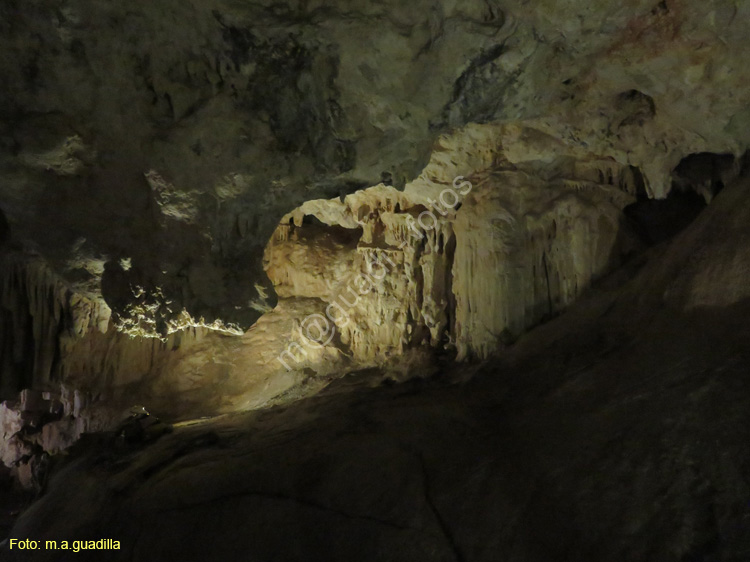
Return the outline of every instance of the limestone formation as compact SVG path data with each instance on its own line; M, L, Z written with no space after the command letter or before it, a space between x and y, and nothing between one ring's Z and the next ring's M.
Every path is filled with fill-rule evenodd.
M101 527L131 533L123 560L232 558L238 552L283 559L534 560L746 560L750 547L735 537L746 510L745 408L743 303L750 297L746 181L750 163L750 3L737 0L496 0L332 1L308 0L3 0L0 14L0 509L7 475L39 496L46 492L47 474L61 468L48 501L31 510L18 529L44 534ZM252 524L252 543L227 542L227 551L211 552L191 537L181 545L153 539L227 526L227 504ZM336 532L317 539L289 538L289 522L309 518ZM67 511L70 488L92 511L55 526L48 514ZM181 424L174 438L165 438L156 417ZM588 473L611 475L617 486L587 479ZM701 497L696 512L679 497ZM388 398L374 408L361 396ZM386 451L374 466L368 452ZM311 427L320 434L300 446Z
M738 156L747 148L747 7L729 0L610 3L570 3L472 0L468 2L375 3L359 0L341 6L316 3L136 2L127 10L86 0L68 0L62 8L50 0L6 3L0 10L0 68L5 79L0 87L0 206L18 240L28 240L74 291L106 298L126 329L157 337L191 323L249 329L264 308L275 304L261 265L264 248L282 216L308 200L347 195L382 181L400 190L421 174L437 137L474 123L525 123L521 130L541 131L575 149L642 170L645 191L656 198L668 195L672 171L689 154L716 153ZM487 168L482 148L474 147L466 174ZM260 298L256 286L269 296L268 303L248 306ZM129 260L130 268L123 277L116 264ZM123 291L103 291L109 282Z
M746 276L750 254L734 245L750 233L750 182L747 177L723 190L700 217L672 241L652 249L577 301L566 313L531 332L503 354L475 368L472 379L461 385L447 384L446 377L465 377L466 365L443 368L443 378L369 388L366 372L344 379L316 397L278 408L179 424L174 433L136 451L101 446L74 456L48 485L47 493L20 517L9 538L60 541L62 536L112 536L123 542L123 550L105 552L110 561L148 561L173 556L192 561L235 556L263 559L317 558L334 561L469 561L574 559L583 562L646 560L746 560L750 545L744 526L750 492L744 468L750 460L750 403L747 380L749 326ZM44 549L30 555L12 551L5 545L2 555L10 560L67 561L82 555ZM710 274L724 271L719 284L709 281Z
M327 318L341 335L335 343L362 365L377 364L403 352L405 347L427 344L437 348L455 348L459 360L471 356L485 359L503 343L568 306L596 279L620 263L621 256L634 249L635 239L624 223L621 210L634 201L642 178L638 170L583 151L572 151L558 140L530 128L486 126L469 128L441 142L425 172L402 192L383 184L336 200L308 202L283 218L266 251L266 270L281 300L316 297L326 302ZM443 148L452 144L452 160L447 165ZM479 161L472 145L484 151Z

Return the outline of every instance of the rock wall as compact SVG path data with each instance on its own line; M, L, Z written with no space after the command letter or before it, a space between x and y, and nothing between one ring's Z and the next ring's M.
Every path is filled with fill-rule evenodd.
M683 0L575 3L473 0L456 4L439 0L331 3L303 2L133 2L126 7L87 0L5 2L0 9L0 253L23 254L22 266L4 260L0 272L0 388L7 397L24 387L63 383L94 392L143 398L182 416L192 409L206 413L267 404L352 369L409 359L413 351L427 348L461 358L484 357L565 307L637 245L624 225L621 210L637 198L662 198L688 184L710 201L748 146L748 7L737 2ZM437 210L435 204L446 189L460 190L461 200ZM706 168L700 154L722 154Z
M277 362L293 334L293 322L316 311L315 299L290 306L279 306L272 315L263 316L244 336L221 329L187 325L160 338L134 333L113 322L107 304L75 292L41 258L10 252L0 257L0 348L2 392L0 400L14 401L22 389L58 394L61 386L85 396L97 408L121 411L135 404L147 404L150 411L171 418L186 418L228 412L265 405L303 381L298 371L288 372ZM321 365L327 353L310 354ZM89 414L83 413L79 422L88 428ZM326 375L326 369L318 367L319 374Z
M101 299L92 299L74 291L50 269L49 265L40 257L30 258L23 254L10 252L0 257L0 341L2 368L2 399L8 399L24 388L51 391L63 383L99 397L117 402L125 400L129 389L158 372L159 358L177 349L189 347L210 333L210 329L193 327L177 331L162 339L132 336L117 328L111 321L111 311ZM134 395L126 404L138 400Z
M2 366L2 394L6 396L26 387L38 387L50 382L61 367L59 363L68 359L66 346L93 330L106 331L110 313L108 307L102 302L92 301L71 292L40 258L31 259L15 254L7 254L0 258L0 310L2 314L0 321L0 343Z
M282 216L307 200L343 196L381 181L401 189L421 173L437 135L474 123L523 122L572 146L643 170L646 192L661 198L671 189L670 173L687 154L706 152L740 155L748 146L747 6L726 0L637 0L625 4L471 0L458 3L436 0L338 3L197 1L131 2L127 8L89 0L13 0L0 7L0 169L0 208L18 239L27 240L76 291L104 297L117 319L130 330L157 337L189 323L222 321L226 326L245 330L275 301L262 269L263 248ZM140 286L145 293L134 296L129 285Z
M311 201L284 217L266 251L266 270L281 299L318 298L325 302L327 329L320 335L308 329L308 340L336 346L362 364L380 363L412 346L428 344L435 348L455 348L459 360L470 356L486 358L503 343L570 305L592 281L619 264L622 255L635 249L636 241L625 225L621 210L636 199L636 191L644 188L640 171L590 153L570 151L564 144L533 129L488 126L471 128L443 141L444 145L464 142L465 160L456 162L463 152L455 150L446 164L441 148L423 174L402 192L383 184L340 199ZM469 145L486 154L482 163Z

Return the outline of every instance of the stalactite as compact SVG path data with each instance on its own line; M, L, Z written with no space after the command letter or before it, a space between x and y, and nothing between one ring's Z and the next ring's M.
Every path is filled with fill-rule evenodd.
M207 328L193 327L167 335L167 339L135 338L116 330L109 321L111 312L105 303L73 292L50 269L41 258L23 258L13 253L2 257L0 280L0 378L2 398L12 397L23 388L52 389L63 383L98 394L107 392L110 398L134 382L158 375L164 357L175 349L189 347L212 331Z
M353 301L343 299L348 321L336 321L346 352L361 364L378 363L413 346L455 346L458 358L487 357L504 342L570 305L595 278L608 270L617 259L620 210L633 201L643 180L637 170L608 159L561 159L560 169L554 174L546 167L538 177L530 164L518 169L489 168L472 176L473 188L465 199L448 193L457 203L454 208L439 208L435 201L453 187L429 183L422 177L422 191L411 185L404 193L383 185L349 195L345 200L310 201L283 219L266 252L266 270L281 298L317 297L328 303L337 303L353 277L367 271L366 261L382 259L377 252L389 252L394 265L375 289ZM299 217L311 214L330 228L304 225ZM342 241L341 228L353 234L348 245L331 243L331 238ZM503 163L504 158L485 156L486 162ZM298 225L291 236L287 235L289 220Z

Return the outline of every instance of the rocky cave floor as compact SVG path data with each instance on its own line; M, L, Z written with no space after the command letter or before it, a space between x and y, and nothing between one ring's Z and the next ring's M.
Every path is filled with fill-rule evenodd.
M750 328L747 298L728 306L701 306L686 310L663 302L665 283L690 260L703 259L709 272L707 290L717 295L732 290L711 267L739 239L728 231L745 232L750 187L746 183L723 193L688 229L669 242L654 247L602 281L566 313L536 328L486 364L447 366L437 377L383 385L381 377L357 372L335 382L319 395L286 406L179 424L153 443L122 447L103 436L89 436L54 467L45 494L22 514L9 536L39 539L121 539L122 550L105 552L107 560L535 561L572 560L744 561L750 559ZM3 560L104 560L102 552L4 551Z

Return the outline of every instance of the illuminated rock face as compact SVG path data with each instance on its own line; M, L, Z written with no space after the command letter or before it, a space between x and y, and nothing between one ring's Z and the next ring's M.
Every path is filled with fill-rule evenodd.
M281 299L316 297L325 302L328 322L341 337L324 343L339 346L343 352L364 365L382 362L410 347L426 344L436 348L456 349L459 360L471 356L486 358L503 342L570 305L592 281L618 264L621 255L631 249L632 239L622 220L621 209L634 201L641 177L637 170L584 153L571 155L563 144L535 130L521 131L526 140L513 139L512 153L506 153L502 140L520 136L518 127L474 127L445 142L463 142L489 152L485 168L470 168L477 162L441 163L441 150L419 179L407 185L404 192L382 185L350 195L343 200L311 201L284 217L266 251L266 270ZM319 340L316 326L311 339ZM467 145L462 153L474 155Z
M87 432L111 429L133 403L171 421L286 405L326 389L331 393L290 407L211 420L206 431L187 425L160 445L109 464L97 450L91 475L58 480L48 507L29 514L21 537L91 532L114 519L110 507L124 501L120 529L132 532L126 559L231 558L241 551L269 558L310 553L310 537L347 561L389 552L406 560L536 559L562 537L567 558L583 560L614 548L622 559L747 559L747 485L738 476L747 463L747 400L743 400L750 265L750 208L746 182L715 196L741 172L740 156L750 148L750 2L738 0L378 0L130 0L4 0L0 1L0 458L27 486L41 483L48 454L59 454ZM643 244L669 240L660 224L639 239L642 204L662 201L673 192L698 198L683 226L709 206L687 232L629 262L629 267L596 284ZM336 404L345 391L436 374L440 379L358 394L343 411ZM248 506L247 533L238 535L225 505ZM84 509L65 517L72 489ZM242 416L249 422L243 438L232 428ZM483 373L464 387L442 385Z
M123 450L105 444L79 453L50 480L46 494L20 517L9 537L59 541L64 536L116 536L132 547L107 555L107 560L125 561L238 559L280 560L480 562L546 560L607 561L660 560L747 560L748 544L745 522L750 492L743 469L750 461L750 390L747 383L750 244L750 182L747 178L726 188L694 223L670 242L639 256L638 262L590 292L564 314L531 333L494 360L477 367L470 383L459 386L444 383L470 370L464 365L446 367L442 378L417 384L365 386L363 379L343 381L324 395L284 407L186 424L149 446ZM278 316L312 314L316 307L301 308L309 299L282 299ZM0 413L0 428L12 432L21 425L13 412ZM39 560L59 562L61 551L39 549ZM242 521L242 532L226 522Z
M22 387L48 388L62 382L124 409L130 402L144 403L164 415L179 417L254 408L316 392L331 378L362 367L383 366L402 374L436 354L450 359L487 358L533 326L563 311L597 278L611 270L638 245L623 219L622 210L646 190L639 170L567 144L550 135L521 124L470 126L440 138L423 173L402 191L382 184L336 199L311 200L282 218L265 249L265 270L280 300L245 334L233 334L218 323L203 325L187 315L166 321L147 293L126 304L136 322L110 318L110 308L93 293L87 298L70 291L41 260L10 259L3 285L4 309L11 311L15 329L5 333L5 344L17 351L4 356L8 394ZM150 178L179 215L183 199L170 200L167 187ZM117 293L118 278L112 273L105 276L104 294ZM160 339L143 337L160 322L169 328ZM19 361L23 349L34 349L34 357ZM139 289L125 283L128 292Z
M128 8L89 0L71 0L62 8L50 0L0 5L0 234L0 253L22 259L1 262L0 387L5 398L24 388L66 383L102 394L137 397L170 407L204 405L207 412L267 404L305 384L317 387L325 376L397 359L409 362L413 350L430 349L460 358L485 357L529 328L562 310L633 246L620 212L637 194L660 199L694 175L689 166L672 175L686 156L714 152L730 163L749 146L748 6L725 1L535 2L354 1L345 3L131 2ZM718 188L712 180L696 188L709 202ZM447 188L461 192L457 203L450 192L438 211L434 205ZM718 172L724 185L735 172L730 165ZM453 183L459 175L472 183L470 192ZM232 389L232 398L213 391L222 385Z
M190 325L248 328L275 299L264 302L255 287L268 284L262 269L263 248L283 215L307 200L345 195L382 181L401 189L421 173L436 137L473 123L524 123L575 148L642 170L646 192L663 198L671 188L670 173L687 154L703 152L741 154L748 145L748 7L742 2L686 0L634 0L623 6L612 3L502 0L346 2L184 2L175 0L131 2L128 9L91 0L69 0L62 9L52 0L9 2L0 7L0 59L0 206L18 239L30 242L75 292L90 293L109 302L115 324L135 335L156 337ZM482 146L474 146L467 160L486 170Z

